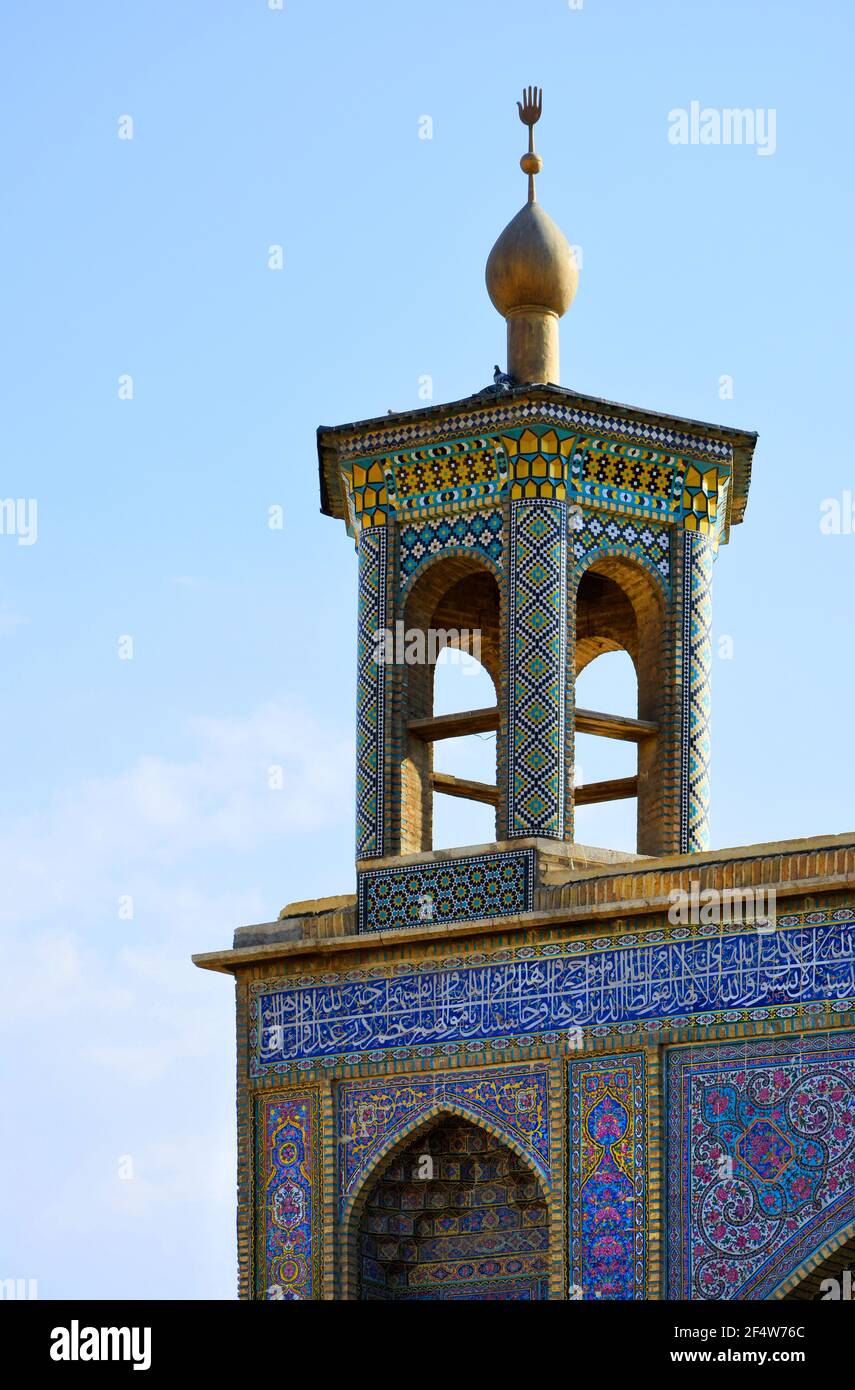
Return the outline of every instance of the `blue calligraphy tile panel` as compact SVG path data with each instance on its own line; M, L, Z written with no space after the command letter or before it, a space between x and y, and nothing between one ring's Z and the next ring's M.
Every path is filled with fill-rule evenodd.
M448 859L358 872L358 932L367 933L430 924L443 925L519 914L532 911L535 868L535 850L530 849Z
M621 936L554 942L436 961L402 962L319 978L303 976L273 984L251 985L250 1019L251 1071L255 1076L322 1059L350 1064L364 1058L448 1055L466 1050L473 1040L501 1040L501 1046L559 1040L566 1031L584 1029L593 1038L699 1024L738 1022L746 1018L793 1018L855 1009L855 909L841 908L779 917L775 930L765 934L752 926L671 927Z

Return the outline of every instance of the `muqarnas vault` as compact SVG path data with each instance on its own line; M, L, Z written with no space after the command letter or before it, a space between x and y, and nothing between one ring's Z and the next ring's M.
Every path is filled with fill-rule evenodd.
M819 1278L855 1257L855 835L714 851L709 848L711 611L714 558L744 517L756 435L586 397L558 385L558 323L577 290L571 248L536 199L534 133L541 94L529 88L519 109L529 132L527 202L498 239L486 265L489 296L507 321L508 370L467 400L318 431L322 512L343 522L358 551L356 894L286 907L274 923L238 929L232 949L193 958L236 979L239 1294L243 1299L320 1300L763 1299L814 1296ZM463 647L476 631L496 705L455 715L434 714L434 661L378 660L378 632L441 633ZM627 651L638 675L636 719L576 707L576 677L603 651ZM574 842L575 807L620 797L637 799L637 852L595 850ZM433 796L464 795L495 807L495 843L434 851ZM637 745L636 775L579 787L574 776L577 731ZM433 769L438 740L495 731L496 782L476 784ZM726 908L674 922L674 890Z

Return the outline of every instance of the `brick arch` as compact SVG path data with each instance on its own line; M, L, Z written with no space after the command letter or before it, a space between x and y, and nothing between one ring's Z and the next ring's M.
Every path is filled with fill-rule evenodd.
M460 629L478 626L473 617L481 611L477 605L495 597L495 611L487 614L488 624L482 631L482 663L498 689L500 681L500 637L504 604L501 569L481 553L462 546L429 557L402 591L399 602L399 611L406 627L450 626ZM489 583L487 575L495 582L495 591Z
M783 1279L768 1295L769 1300L782 1300L786 1298L823 1263L855 1237L855 1221L846 1225L815 1249L809 1257L801 1262L798 1267Z
M569 597L572 650L572 681L598 656L611 651L626 651L634 664L638 686L637 717L659 724L659 734L638 744L637 851L646 854L659 854L669 851L665 824L667 799L665 771L667 760L667 734L672 712L673 693L667 681L671 645L669 587L653 563L645 557L608 544L590 551L574 569Z
M360 1288L358 1261L359 1228L366 1201L374 1184L394 1161L395 1156L423 1133L428 1133L444 1118L457 1116L490 1135L516 1154L538 1181L547 1206L549 1228L554 1228L554 1199L553 1186L516 1138L469 1106L458 1101L442 1100L413 1118L403 1120L397 1129L389 1135L360 1176L358 1184L348 1199L341 1217L340 1230L343 1277L342 1297L346 1300L358 1299Z
M467 545L449 545L436 553L426 556L400 586L399 597L401 605L405 604L411 591L429 569L450 559L458 559L469 560L479 567L490 571L500 585L503 577L502 566L491 559L483 550Z
M667 602L670 592L670 584L661 571L648 557L635 550L630 552L625 545L605 543L587 551L582 559L574 565L571 577L571 586L577 589L579 580L586 570L604 559L614 559L624 561L629 566L633 566L642 570L652 578L661 592L663 602Z
M589 648L583 650L581 666L579 660L578 612L574 611L574 654L577 674L597 655L609 650L627 650L638 670L640 649L645 634L655 624L661 628L666 613L669 591L663 577L652 563L642 556L630 555L614 546L605 546L589 552L572 573L571 598L575 611L578 607L579 590L587 576L598 575L622 596L630 613L617 614L613 617L634 620L636 630L621 633L619 623L614 633L605 633L602 646L595 648L593 638Z

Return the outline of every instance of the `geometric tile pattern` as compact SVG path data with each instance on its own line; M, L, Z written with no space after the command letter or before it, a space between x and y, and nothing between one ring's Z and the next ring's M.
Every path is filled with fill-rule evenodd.
M385 527L378 526L361 534L359 548L356 768L356 859L383 856L383 813L385 662L376 660L377 648L376 634L386 628L387 535Z
M855 1205L855 1033L840 1031L669 1050L667 1071L668 1235L669 1298L675 1299L765 1299L819 1248L852 1222Z
M387 469L394 477L393 495L409 509L413 505L428 505L431 500L437 500L434 495L457 489L496 483L501 475L494 440L482 437L472 439L451 441L392 456L387 462Z
M358 1228L359 1298L370 1301L534 1301L548 1298L549 1250L548 1206L540 1183L516 1151L505 1146L499 1138L463 1117L450 1114L415 1139L369 1182Z
M255 1298L289 1302L320 1298L319 1107L317 1090L263 1093L256 1098L255 1132L256 1140L255 1180L256 1184L256 1271Z
M569 1169L570 1291L576 1298L594 1301L645 1299L646 1240L646 1106L644 1053L592 1057L568 1062L570 1138Z
M712 639L712 576L714 555L712 542L704 536L687 532L684 536L682 639L683 667L681 753L681 852L701 852L709 849L710 781L711 746L710 741Z
M616 419L559 408L516 407L512 412L500 409L478 417L480 425L518 425L494 435L488 432L461 438L460 431L475 418L461 420L437 433L435 426L417 427L380 434L362 434L344 442L345 449L353 445L353 455L341 464L341 475L356 529L385 524L394 510L434 515L455 511L492 496L563 498L580 495L603 510L679 520L687 528L721 538L729 489L732 452L729 445ZM605 425L608 433L589 435L554 427L559 422ZM395 452L395 444L426 433L432 437L421 446ZM366 459L366 450L377 453Z
M507 462L497 440L480 436L433 443L422 448L375 458L363 464L356 462L343 466L342 476L357 529L385 524L394 511L410 515L431 515L483 502L502 490L507 476Z
M596 507L602 512L619 512L665 520L677 520L681 510L681 491L684 474L693 464L683 456L599 437L583 437L578 439L572 462L572 483L588 504Z
M621 936L568 940L481 955L476 953L351 971L336 982L304 975L250 985L250 1074L258 1076L324 1057L329 1065L356 1060L461 1055L474 1043L498 1038L503 1048L535 1042L557 1044L572 1030L592 1039L638 1034L640 1025L652 1037L670 1028L737 1024L753 1020L810 1018L855 1009L855 908L783 915L772 933L759 933L752 923L628 932Z
M400 581L402 585L410 581L423 566L440 554L474 553L489 561L492 566L502 569L502 537L503 519L501 509L494 508L485 510L469 510L454 517L403 524L399 530L400 550Z
M668 606L662 627L664 692L656 773L646 807L670 849L703 849L709 840L709 710L711 558L726 526L732 459L731 446L555 404L500 406L478 413L479 430L461 434L461 419L448 434L433 421L353 437L376 448L367 458L360 446L341 471L355 532L378 537L361 551L357 762L357 857L378 858L395 843L423 844L421 822L398 824L411 791L394 770L409 753L399 697L402 676L374 663L373 633L385 626L387 592L396 616L413 581L437 558L472 556L485 562L501 581L507 543L509 578L501 590L502 652L507 654L500 698L508 707L496 749L501 794L497 824L502 837L572 838L572 797L566 786L573 729L567 724L569 653L573 633L567 629L567 546L577 576L599 556L630 557L665 587ZM399 522L388 542L396 573L386 580L388 521ZM672 555L674 531L698 542ZM392 717L394 746L385 747L384 719ZM563 506L569 527L554 521Z
M484 1118L519 1146L549 1183L550 1179L550 1143L548 1113L548 1073L546 1068L517 1067L434 1073L367 1081L346 1082L337 1087L339 1199L342 1208L379 1152L388 1149L398 1135L413 1127L420 1117L443 1103L451 1104L477 1123Z
M390 503L387 493L386 477L382 460L375 460L365 465L354 463L349 471L347 479L352 498L353 508L358 527L364 529L374 526L383 526L387 523Z
M653 522L633 521L620 517L599 515L592 507L575 507L570 510L569 525L574 566L577 570L585 565L592 553L631 555L660 581L670 585L670 557L668 529Z
M502 436L502 444L509 462L509 475L511 479L510 499L538 498L564 500L567 495L568 460L575 443L575 436L544 427L518 429Z
M560 501L530 500L512 502L510 528L508 730L508 837L537 836L561 838L564 832L566 671L567 667L567 532L566 503Z
M730 444L638 422L555 405L517 403L438 424L433 421L381 431L362 431L342 440L341 476L355 529L385 524L393 510L437 515L494 496L558 498L580 495L603 510L679 520L688 529L714 535L717 544L724 526L732 464Z
M685 529L715 536L718 528L717 512L719 499L719 486L718 471L715 466L702 469L693 463L688 463L683 483L682 502Z
M630 440L717 461L728 462L732 461L732 447L729 442L685 433L666 425L649 423L560 403L514 401L508 404L450 417L441 423L442 437L455 439L475 430L485 435L510 430L522 420L530 422L545 422L554 426L624 436ZM416 423L395 423L373 430L357 427L352 435L340 437L339 444L342 459L368 455L386 455L396 449L419 448L428 439L436 439L438 431L436 419L428 418Z
M633 490L652 496L668 498L672 491L675 466L679 464L678 458L661 454L654 450L591 438L579 439L578 450L581 456L583 482L610 486L618 491Z
M524 913L532 910L534 885L534 849L444 859L416 864L358 871L358 932L366 933L424 925L442 925Z

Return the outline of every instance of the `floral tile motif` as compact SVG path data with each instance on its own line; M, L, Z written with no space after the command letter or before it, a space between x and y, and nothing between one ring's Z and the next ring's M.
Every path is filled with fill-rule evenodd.
M645 1299L646 1215L646 1113L645 1062L643 1052L620 1056L592 1057L568 1063L570 1130L569 1194L570 1267L570 1297L591 1301Z
M484 1117L500 1132L514 1140L549 1182L551 1161L548 1113L548 1070L523 1066L403 1077L387 1081L343 1083L338 1089L338 1138L339 1198L343 1204L359 1183L360 1176L393 1137L408 1130L422 1116L443 1103L456 1105L476 1120Z
M255 1129L256 1133L256 1299L277 1301L298 1301L319 1299L320 1243L319 1170L319 1104L316 1090L265 1093L256 1099Z
M850 1223L855 1205L855 1033L843 1031L830 1034L795 1035L714 1046L672 1049L668 1058L667 1096L669 1297L676 1299L765 1299L821 1245Z

